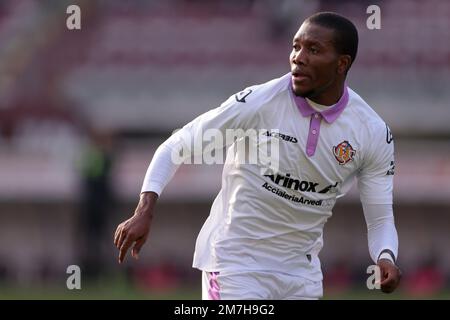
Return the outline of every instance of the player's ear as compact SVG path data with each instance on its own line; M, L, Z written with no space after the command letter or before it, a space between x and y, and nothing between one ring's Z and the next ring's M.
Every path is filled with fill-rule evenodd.
M337 70L338 74L346 74L346 73L350 67L351 63L351 59L350 55L340 55L338 59L338 68Z

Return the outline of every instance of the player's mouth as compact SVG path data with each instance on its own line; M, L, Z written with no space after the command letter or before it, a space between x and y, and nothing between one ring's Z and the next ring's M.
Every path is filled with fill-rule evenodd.
M304 73L299 70L295 69L296 70L293 70L291 74L292 74L292 80L296 82L299 82L310 79L309 75L308 75Z

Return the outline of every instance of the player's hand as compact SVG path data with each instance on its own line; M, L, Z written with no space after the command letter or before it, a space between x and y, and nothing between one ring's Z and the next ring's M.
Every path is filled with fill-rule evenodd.
M119 251L119 256L118 260L120 264L123 262L129 248L133 246L131 253L134 258L138 260L138 255L140 250L147 239L150 229L151 223L153 216L153 208L158 197L155 193L151 192L142 194L138 205L133 216L127 220L118 225L114 237L114 243Z
M385 293L390 293L394 291L397 287L399 285L402 274L401 271L394 263L387 259L380 259L377 264L379 266L381 275L381 284L380 282L381 291Z

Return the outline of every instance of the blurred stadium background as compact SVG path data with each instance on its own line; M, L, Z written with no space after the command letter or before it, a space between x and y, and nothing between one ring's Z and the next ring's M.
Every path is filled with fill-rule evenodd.
M133 213L146 169L156 147L178 128L200 114L217 106L232 94L249 85L264 82L287 72L291 38L305 17L317 11L328 10L343 13L357 24L360 34L359 54L347 81L389 124L396 138L395 214L400 244L399 263L405 275L397 293L389 296L366 289L366 269L372 262L368 254L365 222L356 189L341 200L325 228L324 247L321 256L324 273L325 298L377 299L382 298L450 298L450 72L450 2L445 0L341 1L286 0L282 1L225 0L219 1L185 0L156 1L85 0L1 0L0 9L0 299L42 298L193 299L200 299L200 273L191 267L195 239L220 186L221 166L183 165L159 201L150 237L138 261L130 260L119 267L112 238L116 225ZM81 6L81 30L69 31L66 27L66 9L71 3ZM68 265L80 265L83 289L70 291L66 287ZM381 7L381 30L368 30L366 9L372 3Z

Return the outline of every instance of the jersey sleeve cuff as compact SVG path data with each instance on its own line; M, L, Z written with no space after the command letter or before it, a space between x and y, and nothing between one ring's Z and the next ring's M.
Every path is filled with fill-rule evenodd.
M384 249L380 254L377 260L377 262L382 259L386 259L391 261L391 262L395 264L395 260L396 260L394 255L392 251L388 249Z
M163 189L161 185L156 183L151 182L147 184L144 184L141 190L141 193L146 192L155 192L158 196L158 198L161 194Z

